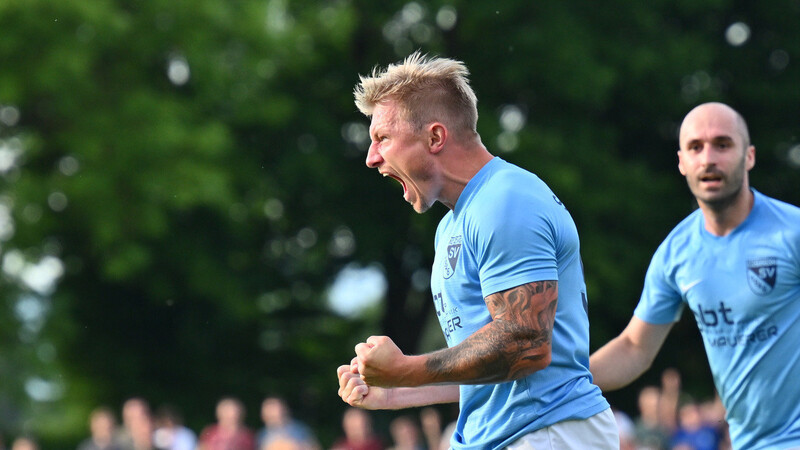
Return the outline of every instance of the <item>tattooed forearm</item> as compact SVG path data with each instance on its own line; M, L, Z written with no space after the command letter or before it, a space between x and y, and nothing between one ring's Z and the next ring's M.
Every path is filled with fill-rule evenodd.
M541 281L527 284L488 296L485 300L493 320L457 346L430 354L425 367L434 378L470 384L507 381L520 378L549 365L552 333L558 299L558 285L556 281Z

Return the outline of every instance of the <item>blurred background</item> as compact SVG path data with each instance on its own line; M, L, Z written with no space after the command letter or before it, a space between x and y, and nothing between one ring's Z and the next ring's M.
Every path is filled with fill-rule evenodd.
M368 120L354 108L352 92L359 77L417 51L464 60L479 100L479 131L489 151L538 174L568 207L579 228L588 287L593 351L622 330L633 312L651 254L673 226L696 207L677 168L677 128L684 115L701 101L724 101L739 110L748 121L758 160L750 184L765 194L800 205L800 0L753 2L738 0L479 1L247 0L0 0L0 433L6 441L23 434L35 436L43 449L71 449L88 435L88 414L102 404L119 413L123 401L134 396L180 408L185 423L197 432L213 421L216 401L234 395L245 405L247 426L258 428L261 401L268 395L281 395L327 448L339 437L345 404L337 397L336 367L352 358L354 345L371 334L389 334L406 353L419 353L445 346L431 303L429 281L435 226L446 210L440 205L419 216L403 201L401 187L365 167ZM680 371L683 391L701 398L713 396L713 386L697 328L687 311L652 367L636 384L607 396L614 406L634 416L638 389L658 382L667 367ZM377 431L384 434L395 411L374 414ZM444 421L454 418L451 408L441 409Z

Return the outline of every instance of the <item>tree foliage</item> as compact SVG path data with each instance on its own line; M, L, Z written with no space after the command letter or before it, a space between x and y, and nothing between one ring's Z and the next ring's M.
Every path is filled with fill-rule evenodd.
M133 394L179 405L195 429L213 420L213 402L227 393L244 399L255 427L257 406L266 393L282 393L325 440L336 436L342 403L336 398L335 367L351 358L353 345L370 333L388 333L408 353L443 344L433 331L426 281L432 259L432 235L443 207L418 217L402 202L398 188L363 168L367 121L353 107L352 90L360 75L417 50L466 61L479 99L479 130L489 150L540 175L564 201L578 224L589 292L593 348L617 334L631 316L651 253L673 225L693 209L688 192L675 169L676 129L683 115L700 101L719 100L735 106L748 119L758 158L752 184L766 194L798 204L800 76L800 4L793 0L771 2L697 1L526 2L506 0L490 3L433 0L425 2L199 0L192 2L113 0L73 2L5 0L0 7L0 207L0 433L34 432L55 448L70 448L85 434L88 411L99 404L117 405ZM378 316L343 317L329 309L325 295L342 267L374 264L381 266L388 285ZM688 390L708 393L710 381L695 327L682 322L642 383L655 381L662 367L678 366ZM632 408L635 386L611 395L612 402Z

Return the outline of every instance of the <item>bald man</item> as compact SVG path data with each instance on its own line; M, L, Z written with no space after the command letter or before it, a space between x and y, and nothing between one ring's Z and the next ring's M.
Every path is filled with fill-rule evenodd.
M755 163L755 147L751 145L746 123L738 112L721 103L705 103L689 112L682 123L679 136L678 167L700 207L675 227L656 251L646 274L643 292L630 322L620 335L595 352L589 360L595 383L605 391L622 388L649 368L672 326L687 307L692 311L701 333L716 387L725 406L733 448L746 450L800 448L800 358L797 351L800 338L800 208L769 198L750 187L748 175Z

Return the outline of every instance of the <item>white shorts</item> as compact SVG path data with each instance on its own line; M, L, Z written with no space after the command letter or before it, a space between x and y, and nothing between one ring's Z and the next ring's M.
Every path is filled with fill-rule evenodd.
M585 420L570 420L557 423L551 426L540 429L523 436L507 447L507 450L619 450L620 441L617 425L612 411L610 408Z

